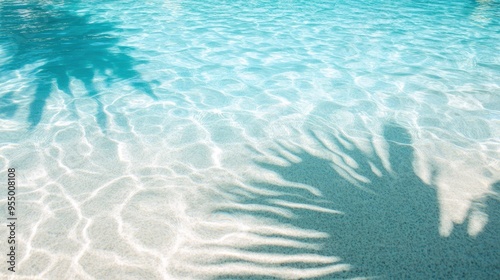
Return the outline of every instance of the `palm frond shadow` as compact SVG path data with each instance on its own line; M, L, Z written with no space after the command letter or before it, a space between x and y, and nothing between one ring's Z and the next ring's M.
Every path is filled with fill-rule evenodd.
M475 205L480 205L488 216L489 221L481 233L474 237L469 236L466 224L456 226L450 237L442 237L439 233L439 211L436 190L423 182L414 172L412 167L413 153L410 136L405 129L397 125L390 124L384 128L384 137L388 144L391 171L386 170L379 159L367 156L342 137L331 137L329 147L336 146L339 150L329 150L345 159L346 154L357 164L356 172L369 181L354 184L332 168L332 162L305 152L287 149L283 146L281 151L300 159L285 166L256 162L259 166L275 173L287 181L295 184L311 186L323 194L319 197L297 188L286 188L286 194L271 196L246 195L239 203L243 205L259 205L293 213L293 217L284 217L279 211L271 212L247 210L240 208L230 210L232 214L254 215L275 220L293 227L328 233L319 250L311 250L307 253L341 257L343 263L350 264L351 270L322 276L317 279L364 277L381 277L385 279L493 279L500 274L500 206L498 195L500 183L493 185L494 195ZM268 246L251 248L257 252L297 254L298 250L289 248ZM253 184L262 190L283 191L283 186L261 183ZM256 279L255 277L239 277L235 274L223 276L217 279ZM321 144L325 141L311 131L309 135ZM292 266L306 268L314 264L297 263ZM262 274L258 279L277 279ZM334 209L342 214L333 213L321 209ZM379 171L374 172L374 165Z
M107 119L99 96L100 92L96 87L94 79L97 75L105 76L108 86L116 80L126 80L136 89L152 98L157 99L149 83L143 80L140 73L133 68L145 61L134 60L128 53L134 49L120 46L120 40L111 33L120 30L113 23L101 22L92 22L89 16L82 16L56 9L50 9L21 2L0 5L0 31L6 39L5 50L9 60L0 67L1 71L14 71L30 65L36 65L32 73L34 79L35 95L30 105L28 120L32 128L38 125L41 121L47 100L53 92L52 85L55 81L58 88L69 96L73 96L69 82L73 78L82 82L88 95L98 104L96 119L102 129L106 126ZM10 111L9 116L14 114Z

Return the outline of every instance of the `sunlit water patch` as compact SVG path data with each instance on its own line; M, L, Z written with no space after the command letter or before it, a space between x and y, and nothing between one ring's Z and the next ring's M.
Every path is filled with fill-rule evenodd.
M365 277L426 279L441 278L493 279L500 274L500 206L499 202L500 114L500 2L495 1L122 1L5 1L0 3L0 174L5 179L8 167L16 167L18 179L17 273L1 270L2 277L26 279L320 279ZM1 209L6 209L7 199L2 195Z

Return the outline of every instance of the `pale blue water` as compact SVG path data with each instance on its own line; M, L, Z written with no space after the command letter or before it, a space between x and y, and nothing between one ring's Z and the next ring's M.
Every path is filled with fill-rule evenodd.
M389 279L494 279L500 277L500 2L496 0L468 1L194 1L7 1L0 2L0 173L4 179L10 166L19 172L19 186L18 271L14 274L0 269L2 277L17 279L269 279L342 279L359 277ZM5 210L7 199L2 196L1 208Z

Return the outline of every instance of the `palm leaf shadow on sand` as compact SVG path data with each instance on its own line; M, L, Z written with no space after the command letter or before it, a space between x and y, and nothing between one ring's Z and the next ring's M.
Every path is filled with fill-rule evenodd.
M438 201L435 189L422 182L412 169L413 153L410 134L401 127L396 125L386 125L383 135L389 146L389 157L393 173L384 169L381 161L374 157L370 158L349 144L349 140L333 137L328 140L341 150L329 150L333 153L346 155L355 161L358 167L355 171L368 179L370 183L361 183L357 186L347 180L332 168L332 162L304 152L295 152L282 147L288 153L300 158L299 162L284 166L256 162L260 166L278 174L287 181L311 186L322 192L321 201L302 191L292 191L277 197L255 197L240 200L242 204L255 204L286 208L286 205L312 205L336 209L344 214L338 215L294 207L286 209L295 213L295 218L288 219L275 214L233 209L230 213L258 215L300 228L316 230L327 233L329 237L325 239L320 250L311 253L340 257L343 263L351 264L351 270L321 277L317 279L331 279L361 277L380 277L384 279L493 279L500 275L500 206L498 195L500 184L496 183L493 187L495 194L481 202L477 202L487 214L489 221L481 233L474 237L468 236L466 224L458 225L449 237L442 237L439 233L439 216ZM274 247L260 247L251 249L257 252L296 254L296 250ZM264 275L260 276L259 271L255 271L256 276L246 277L236 275L226 275L217 279L277 279ZM259 184L260 188L268 190L281 190L282 186ZM310 136L320 143L325 143L314 132L310 132ZM306 268L312 266L298 263L292 266ZM372 172L374 164L380 172ZM286 200L287 204L275 202Z
M40 123L47 100L53 92L52 85L55 81L57 88L70 96L74 96L69 86L72 78L82 82L88 95L97 103L96 120L103 130L106 126L107 120L102 103L99 97L100 93L95 84L94 79L98 74L105 77L109 87L112 82L120 80L126 80L136 89L156 100L156 98L151 87L133 67L144 62L136 60L127 54L134 49L125 47L119 45L120 40L111 33L121 30L111 23L92 22L89 16L81 16L57 9L47 9L39 5L27 4L18 0L0 5L0 34L8 40L5 48L9 61L0 67L1 71L14 71L30 65L37 65L32 72L35 91L35 95L30 105L28 120L32 128ZM11 106L10 109L18 109ZM9 116L14 114L10 111Z

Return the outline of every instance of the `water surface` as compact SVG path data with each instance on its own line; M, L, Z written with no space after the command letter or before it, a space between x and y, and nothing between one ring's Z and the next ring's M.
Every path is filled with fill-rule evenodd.
M0 173L5 178L9 167L17 168L19 180L18 272L13 276L2 269L2 276L17 279L283 279L330 279L363 277L389 279L492 279L500 274L499 134L500 122L500 6L498 1L175 1L27 1L9 0L0 2Z

